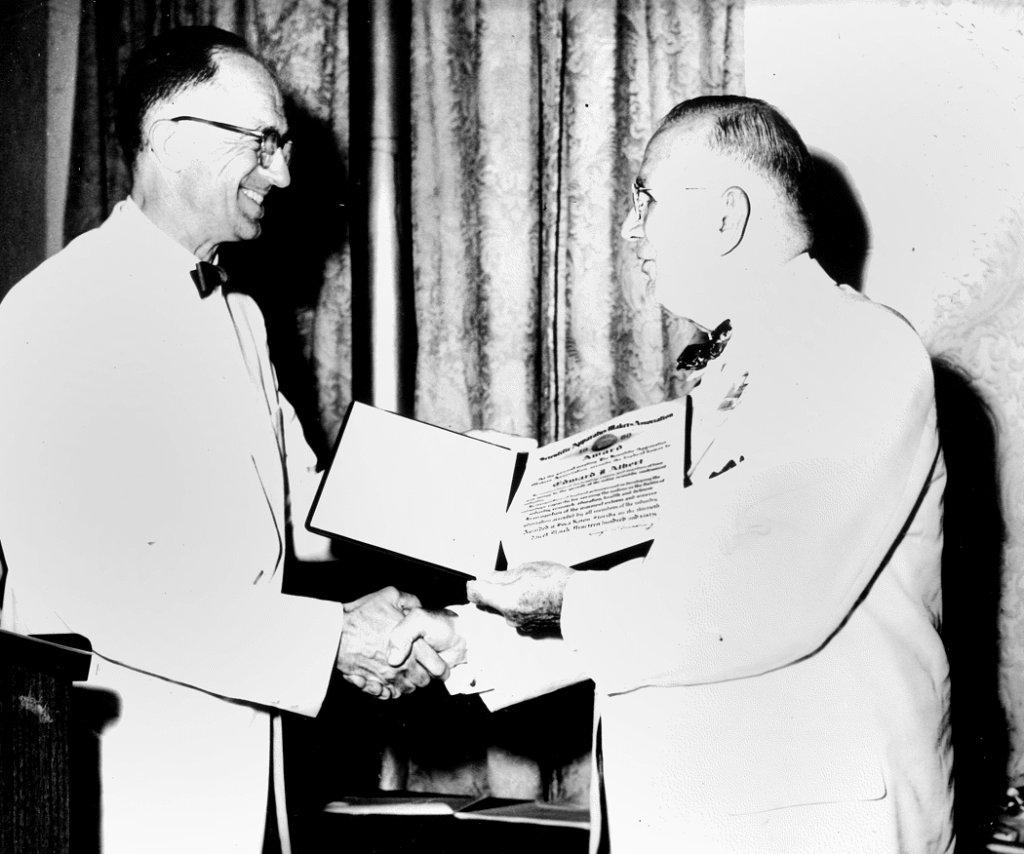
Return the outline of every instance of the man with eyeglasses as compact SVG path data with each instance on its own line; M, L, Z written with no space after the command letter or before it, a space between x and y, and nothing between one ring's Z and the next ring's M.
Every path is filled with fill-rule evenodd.
M281 847L289 849L281 768L280 711L316 715L334 669L366 692L389 699L445 676L462 651L449 618L421 610L417 598L389 588L344 604L281 594L282 566L288 550L308 560L327 557L327 542L304 531L301 524L316 486L315 460L291 408L278 392L262 317L252 298L226 290L216 261L221 244L257 238L268 193L289 186L291 146L281 93L268 69L231 33L209 28L180 28L154 39L132 58L118 93L117 131L133 175L132 191L102 226L80 237L17 285L0 305L0 536L8 570L2 628L25 634L78 633L90 639L94 653L89 682L76 701L84 710L103 698L108 714L98 727L103 854L262 852L269 804L274 804ZM387 664L390 632L401 623L420 640L401 664ZM89 850L91 840L75 838L74 850Z
M581 572L550 562L529 563L469 584L469 597L519 627L557 631L577 657L568 671L587 673L597 685L592 790L592 850L791 854L945 854L953 849L948 665L940 632L943 463L938 441L932 371L922 343L903 317L832 281L812 258L812 162L798 133L776 109L755 99L719 95L686 101L669 112L647 147L623 228L661 305L707 329L709 343L685 349L679 360L697 385L682 403L688 422L684 475L676 497L662 508L648 557L601 572ZM489 671L481 657L480 633L463 626L471 660L458 675L479 690L504 686L511 675ZM500 626L507 645L533 643Z

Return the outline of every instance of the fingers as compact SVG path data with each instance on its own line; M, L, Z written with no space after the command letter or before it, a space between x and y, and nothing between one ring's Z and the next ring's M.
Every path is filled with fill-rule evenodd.
M394 667L399 667L411 656L413 644L422 636L423 630L421 624L412 617L417 612L413 612L402 621L391 633L386 652L386 659L389 666Z
M423 610L415 596L401 593L394 588L385 588L346 605L346 622L342 633L336 665L346 681L364 692L383 699L388 699L426 686L433 679L447 679L450 668L464 661L466 643L455 631L455 614L446 611L432 612Z
M392 667L401 665L411 654L414 643L421 638L434 650L443 650L452 645L458 637L454 629L454 619L445 612L431 612L416 608L392 631L388 647L387 660Z
M349 602L343 603L344 611L349 612L357 609L371 602L377 598L389 597L393 598L399 593L394 587L388 587L365 595Z
M342 677L348 682L365 693L378 698L387 699L391 697L391 692L387 686L375 679L368 679L358 674L347 674Z
M450 670L452 668L466 661L466 645L464 641L456 645L440 652L439 654Z
M407 616L392 633L388 651L388 664L395 668L407 662L414 662L434 678L443 680L447 678L451 668L465 661L466 643L455 630L455 615L449 611L433 612L417 609Z
M387 656L388 664L393 667L399 666L409 658L414 644L418 639L426 636L431 628L428 621L424 619L428 612L420 610L413 610L392 632L388 643Z
M400 673L398 684L404 689L402 693L408 693L418 688L423 688L430 684L432 680L432 674L419 664L416 659L410 659L409 663Z
M471 603L504 613L518 600L518 589L515 585L514 580L501 579L480 578L467 583L467 597Z
M404 611L410 611L421 606L420 600L415 595L397 590L396 605Z
M407 611L420 606L420 601L415 595L401 591L391 585L346 603L343 605L345 612L349 612L375 600L381 600L399 609Z
M427 672L430 677L443 680L447 678L449 670L449 666L442 656L420 637L413 645L413 652L416 662Z

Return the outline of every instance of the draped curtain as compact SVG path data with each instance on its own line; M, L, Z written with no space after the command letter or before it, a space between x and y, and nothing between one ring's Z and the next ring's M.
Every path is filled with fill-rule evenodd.
M685 330L668 325L659 309L645 299L638 265L618 231L630 207L629 189L654 125L676 102L695 95L742 92L740 3L736 0L479 0L418 0L412 11L412 218L419 353L416 389L416 416L458 430L482 426L551 441L619 413L675 395L669 368Z
M701 94L742 92L742 0L412 0L410 25L412 258L418 346L414 413L418 418L458 430L482 426L549 441L633 408L680 394L670 368L691 330L669 322L645 295L643 278L618 229L631 208L629 190L655 122L679 100ZM211 24L240 33L275 70L285 93L296 144L290 189L270 194L261 240L222 248L222 262L263 307L282 388L296 406L312 444L324 453L352 396L351 271L346 214L349 140L349 4L344 0L84 0L66 234L69 239L100 222L130 188L113 133L113 90L130 54L151 35L177 25ZM370 714L357 698L324 710L328 727L351 731L363 726L386 743L381 786L586 801L592 693L588 684L490 716L471 700L452 700L429 690ZM337 750L351 760L351 746Z

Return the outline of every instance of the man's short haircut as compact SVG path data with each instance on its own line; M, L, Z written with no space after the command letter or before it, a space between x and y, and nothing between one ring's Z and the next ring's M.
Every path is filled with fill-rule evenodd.
M761 100L739 96L722 95L697 97L678 104L664 118L658 128L659 132L688 123L704 131L703 140L710 150L741 162L777 186L788 201L804 228L810 231L813 211L813 162L806 146L797 131L779 110Z
M239 53L255 58L244 40L235 34L215 27L183 27L169 30L151 39L133 54L118 88L115 103L115 128L122 151L130 170L134 168L135 160L143 145L143 123L153 105L171 98L182 91L209 81L215 76L217 70L216 55L222 53Z

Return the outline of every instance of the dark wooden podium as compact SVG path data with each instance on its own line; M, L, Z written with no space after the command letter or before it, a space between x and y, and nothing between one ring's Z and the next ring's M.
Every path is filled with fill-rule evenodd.
M87 679L92 649L86 639L76 635L55 635L28 637L0 630L0 852L7 854L66 854L69 850L69 805L68 732L71 683Z

